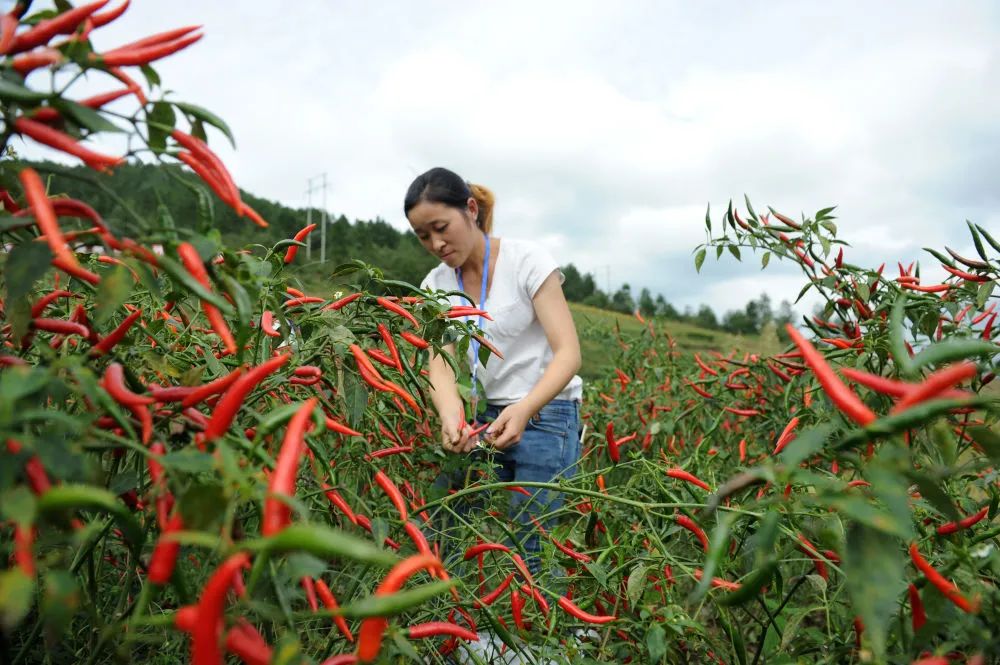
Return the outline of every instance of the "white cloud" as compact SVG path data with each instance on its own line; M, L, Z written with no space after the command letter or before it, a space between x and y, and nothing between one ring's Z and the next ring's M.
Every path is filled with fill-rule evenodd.
M238 138L239 153L214 141L243 188L292 205L305 205L306 178L327 172L329 208L353 218L383 217L402 228L401 199L412 177L432 166L445 165L496 190L498 234L538 237L562 261L572 261L598 278L650 287L682 306L712 301L721 312L768 288L775 303L795 297L803 280L780 267L760 274L758 258L745 257L746 264L707 262L701 277L694 274L690 251L701 239L705 203L717 213L746 192L760 209L767 203L792 216L838 203L838 222L852 261L865 265L921 258L921 246L969 248L964 218L1000 230L995 174L1000 167L1000 130L993 119L1000 102L1000 6L986 0L948 5L933 2L835 3L782 1L769 3L598 2L332 3L308 0L292 5L247 1L236 15L229 3L135 1L123 20L97 34L102 47L178 25L204 23L206 39L157 67L178 99L198 102L227 118Z

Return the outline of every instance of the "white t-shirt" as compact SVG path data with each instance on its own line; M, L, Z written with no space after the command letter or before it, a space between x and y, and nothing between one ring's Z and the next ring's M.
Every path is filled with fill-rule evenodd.
M532 299L546 278L560 268L550 253L532 243L520 240L504 238L500 243L491 286L484 308L494 320L483 320L483 328L486 338L504 354L504 359L491 355L486 365L479 364L477 375L483 385L488 403L503 405L514 403L524 398L536 384L553 358L553 353L542 326L535 313ZM442 263L428 273L421 285L421 289L459 291L455 270ZM565 388L557 395L557 399L580 400L582 395L582 379L574 375ZM470 305L467 299L454 295L449 298L454 305ZM472 362L471 343L468 360Z

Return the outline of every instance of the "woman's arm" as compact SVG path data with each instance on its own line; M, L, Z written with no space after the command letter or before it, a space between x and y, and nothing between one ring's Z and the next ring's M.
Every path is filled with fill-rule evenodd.
M464 421L464 407L458 393L454 372L451 367L440 355L431 350L428 369L431 386L430 395L436 411L442 424L442 447L452 452L460 452L469 444L468 429L459 429ZM455 351L454 343L443 346L442 351L454 355Z
M534 309L553 351L553 357L540 379L522 400L505 408L486 432L493 437L492 445L502 450L519 441L529 419L563 390L581 367L581 351L575 326L556 271L544 280L533 298Z

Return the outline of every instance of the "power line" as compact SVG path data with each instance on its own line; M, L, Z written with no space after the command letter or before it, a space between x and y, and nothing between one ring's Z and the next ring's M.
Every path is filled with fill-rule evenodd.
M325 263L326 257L326 229L328 221L328 214L326 208L327 200L326 196L327 184L326 172L307 179L307 225L312 223L312 193L315 191L322 191L322 202L321 215L319 223L321 228L320 237L321 235L320 261ZM306 243L307 259L311 261L311 235L306 237ZM321 183L314 186L314 181L321 179Z

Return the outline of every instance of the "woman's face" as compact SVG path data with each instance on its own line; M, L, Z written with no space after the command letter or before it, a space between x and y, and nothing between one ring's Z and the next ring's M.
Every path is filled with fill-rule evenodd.
M423 246L451 268L462 266L475 246L479 233L474 221L478 212L478 206L474 198L470 198L467 209L458 209L441 203L424 201L420 202L409 211L408 218L412 228Z

